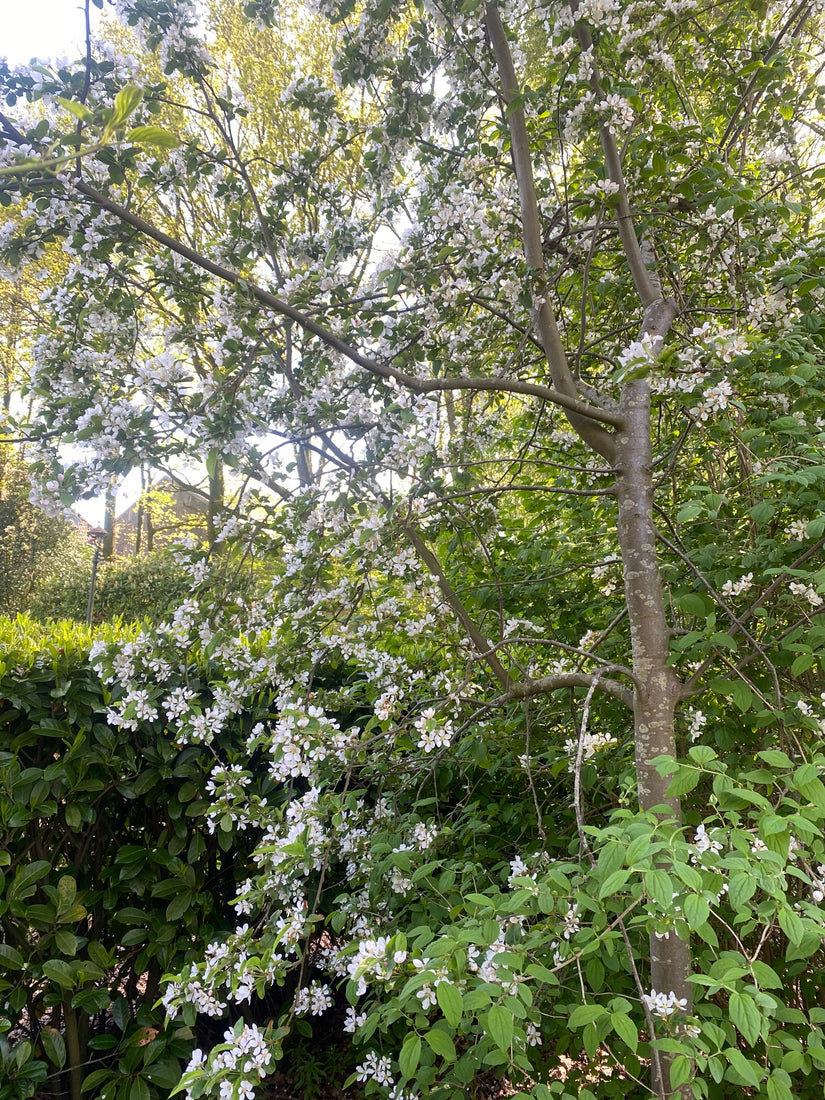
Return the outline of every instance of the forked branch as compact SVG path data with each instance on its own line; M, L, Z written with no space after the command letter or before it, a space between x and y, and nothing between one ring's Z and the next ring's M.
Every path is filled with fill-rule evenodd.
M554 386L557 391L573 397L577 391L544 281L545 271L541 224L535 186L529 137L523 108L518 103L519 87L509 45L496 4L492 2L486 6L486 26L494 52L499 78L501 96L506 108L511 141L511 150L519 194L525 260L537 277L536 300L533 311L533 322L543 349ZM612 462L615 452L613 436L591 420L600 420L604 423L617 423L604 417L582 420L569 406L565 406L572 426L586 443L595 451Z

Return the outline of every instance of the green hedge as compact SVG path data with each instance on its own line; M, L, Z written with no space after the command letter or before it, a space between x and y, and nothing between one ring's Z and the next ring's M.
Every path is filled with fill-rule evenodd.
M49 1097L149 1100L168 1096L197 1038L188 1028L165 1029L163 1009L157 1006L160 976L202 956L204 945L237 922L231 903L238 879L246 876L244 837L227 830L210 833L205 824L206 781L215 756L205 747L176 748L163 716L130 730L116 727L107 716L108 693L87 661L92 635L85 627L60 622L45 629L27 619L0 620L0 1100L32 1097L49 1078ZM219 747L224 754L266 713L265 698L260 713L238 715Z
M128 622L145 619L158 622L169 616L190 592L191 580L181 567L169 553L160 552L140 557L100 563L96 580L93 618L95 622L111 622L118 619ZM40 585L30 600L29 611L32 617L41 622L63 618L85 623L90 586L92 566L90 558L66 562Z

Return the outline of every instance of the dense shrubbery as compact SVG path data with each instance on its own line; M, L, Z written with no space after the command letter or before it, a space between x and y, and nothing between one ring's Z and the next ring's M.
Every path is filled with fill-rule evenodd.
M816 900L825 802L816 756L801 764L777 749L760 750L758 727L740 757L695 744L674 772L689 825L685 832L633 808L632 743L603 732L617 726L610 704L593 702L589 733L563 747L564 713L542 703L512 704L506 721L461 727L376 692L356 659L318 666L307 636L245 640L219 632L174 670L175 631L97 639L94 659L106 687L86 660L91 634L81 627L39 628L23 619L5 624L0 641L0 815L5 874L0 902L3 1100L24 1099L50 1076L53 1095L125 1100L168 1096L194 1046L218 1042L230 1061L264 1036L289 1070L300 1060L308 1088L330 1070L324 1043L339 1051L338 1071L358 1060L369 1091L384 1074L401 1073L425 1089L472 1096L488 1074L542 1076L531 1095L548 1100L561 1055L588 1052L590 1063L571 1065L557 1095L586 1097L607 1052L636 1077L658 1050L674 1052L673 1073L687 1072L692 1051L714 1097L754 1082L747 1052L763 1050L772 1097L815 1097L825 1057L818 993L823 922ZM633 962L649 932L692 931L698 985L708 991L691 1016L651 999L660 1031L653 1047L638 1008L642 992ZM597 1080L599 1097L637 1095L622 1074ZM276 669L282 683L292 676L313 699L268 694ZM162 974L181 974L164 996L184 1017L163 1028ZM746 726L718 709L714 743ZM139 694L127 684L140 668L148 688ZM355 1050L340 1049L343 1031L354 1031ZM197 731L209 729L212 744L197 744ZM524 723L533 731L525 756Z
M179 969L201 954L205 943L234 924L230 904L245 866L245 837L231 826L212 832L204 815L210 800L205 787L214 753L206 747L175 748L166 720L140 721L120 728L106 717L109 695L88 663L89 632L83 627L55 623L46 631L28 620L0 620L0 970L0 1096L5 1100L27 1097L48 1080L46 1095L79 1098L81 1094L128 1100L167 1096L197 1038L188 1028L164 1028L164 1012L156 1007L162 972ZM239 713L222 738L223 748L231 757L259 714ZM260 697L261 716L266 713L266 697Z
M190 580L169 553L160 552L149 555L100 563L95 586L94 622L109 622L119 618L125 621L158 620L170 616L189 591ZM67 619L85 622L91 577L91 557L86 555L81 559L62 562L60 568L39 585L30 602L29 612L36 620Z
M68 567L74 570L83 569L83 563L89 556L80 537L68 521L47 516L29 502L30 480L25 462L9 445L0 447L0 614L13 615L26 609L30 601L37 598L43 579L59 564L62 571Z

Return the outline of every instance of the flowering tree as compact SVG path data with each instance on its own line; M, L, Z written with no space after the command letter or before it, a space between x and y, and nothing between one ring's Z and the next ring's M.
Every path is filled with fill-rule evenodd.
M118 0L118 15L137 40L131 52L91 42L83 62L50 71L4 71L2 247L12 272L58 248L70 257L67 274L45 290L51 323L32 353L40 501L57 508L140 462L203 461L222 512L211 555L185 548L193 595L159 630L93 654L112 695L111 722L162 722L178 745L207 743L265 697L268 709L237 759L216 756L206 810L216 830L258 830L257 873L239 884L237 910L248 919L167 986L169 1012L230 1018L224 1044L194 1055L183 1080L190 1096L249 1097L308 1017L338 1012L361 1057L354 1075L381 1097L468 1095L483 1072L508 1073L530 1095L724 1096L730 1086L773 1098L814 1095L825 1062L819 972L824 925L822 704L815 687L822 646L822 330L817 14L809 4L699 7L694 0L594 0L551 4L317 3L312 11L260 1L216 8L204 22L185 0ZM186 673L198 653L212 661L212 681L193 688ZM251 51L275 59L262 86L248 60ZM253 569L258 594L236 600L238 576ZM220 487L227 466L242 489L233 508ZM252 1009L280 987L276 1018ZM269 794L245 791L268 768ZM576 1058L563 1082L556 1071L563 1052ZM66 466L66 442L86 455Z

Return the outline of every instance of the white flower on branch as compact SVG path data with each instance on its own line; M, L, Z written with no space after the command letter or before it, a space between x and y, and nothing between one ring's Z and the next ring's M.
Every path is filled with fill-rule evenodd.
M591 732L587 731L582 740L582 761L591 760L599 751L612 746L618 744L617 738L607 732ZM579 744L579 738L572 738L565 741L564 746L565 751L571 759L570 769L572 769L578 756Z
M812 585L799 582L790 582L789 587L792 594L803 598L809 603L812 608L820 607L823 603L823 598Z
M730 580L726 581L722 587L722 594L726 596L737 596L748 592L753 586L753 573L749 572L736 581Z
M415 720L415 727L419 734L417 744L425 753L429 753L438 748L449 746L453 735L452 723L448 720L440 723L435 719L435 712L433 708L428 708Z
M709 834L704 823L697 827L693 842L697 855L692 858L693 862L698 862L697 856L705 852L717 853L722 851L723 847L722 843L717 839Z
M688 735L692 742L696 741L702 734L707 723L707 717L700 709L690 708L688 715L689 722Z
M701 402L690 410L691 414L697 420L703 423L708 421L717 413L725 410L734 394L733 386L726 380L721 381L705 390L703 394Z
M329 987L325 984L314 981L307 987L301 987L296 993L294 1000L294 1009L297 1015L321 1015L333 1005L333 999Z
M650 994L643 994L644 1003L652 1014L662 1019L667 1020L677 1012L685 1012L687 1008L687 998L678 998L675 992L663 993L658 993L652 988Z

